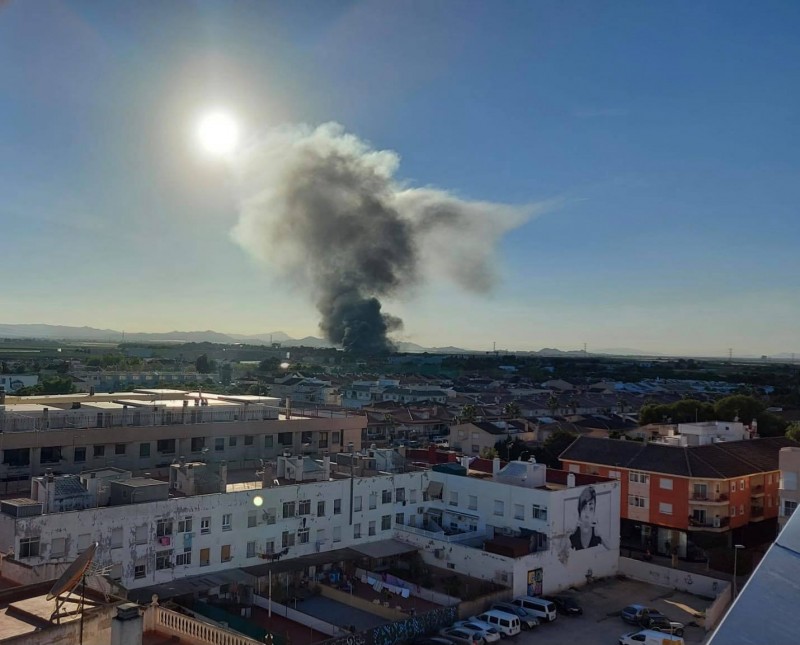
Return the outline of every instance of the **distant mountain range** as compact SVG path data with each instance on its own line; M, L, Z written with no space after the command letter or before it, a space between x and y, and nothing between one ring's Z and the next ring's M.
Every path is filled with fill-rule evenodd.
M134 342L149 343L204 342L226 344L242 343L256 345L267 345L272 342L279 343L284 347L334 348L333 344L323 339L312 336L296 339L281 331L258 334L225 334L211 330L201 331L175 331L160 333L122 332L117 330L42 324L0 324L0 338L79 341ZM439 347L425 347L415 343L401 341L396 343L399 351L409 353L467 354L471 353L484 354L489 352L483 350L467 349L453 346ZM571 350L565 351L553 348L544 348L538 351L497 350L501 355L510 352L548 357L586 355L582 350ZM629 348L611 348L592 351L588 355L647 356L666 356L662 354ZM774 360L794 359L794 353L784 352L767 357ZM752 356L737 358L758 358Z

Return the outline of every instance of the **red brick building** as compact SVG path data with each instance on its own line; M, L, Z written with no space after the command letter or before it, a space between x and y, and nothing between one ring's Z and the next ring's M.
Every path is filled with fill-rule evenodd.
M723 540L755 544L775 536L779 507L779 474L778 456L781 448L797 444L783 437L719 443L699 446L682 446L588 437L580 437L560 456L564 470L620 479L621 485L621 532L623 544L668 555L675 549L680 557L692 556L693 546L706 546L711 534L721 534Z

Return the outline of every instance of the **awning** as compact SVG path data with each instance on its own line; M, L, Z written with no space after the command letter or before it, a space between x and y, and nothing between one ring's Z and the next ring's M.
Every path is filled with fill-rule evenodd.
M408 553L416 552L418 548L394 539L387 539L351 547L355 551L365 556L376 559L396 556Z
M226 584L235 583L255 585L254 577L239 569L228 570L176 579L169 582L131 590L127 594L130 601L141 603L149 603L153 595L157 595L160 602L179 596L202 592Z
M257 577L267 576L271 570L272 574L302 570L311 566L319 566L347 561L356 560L364 556L349 547L335 550L309 554L304 556L275 560L244 568L241 570L251 575Z
M443 483L435 481L431 481L428 486L426 490L427 495L431 499L441 499L443 490Z

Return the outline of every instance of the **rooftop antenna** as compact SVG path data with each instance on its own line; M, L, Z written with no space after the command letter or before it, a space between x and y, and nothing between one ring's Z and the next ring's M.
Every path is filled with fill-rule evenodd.
M91 569L92 562L98 546L98 542L94 542L74 560L55 583L46 597L46 601L55 600L55 609L50 617L50 621L60 625L62 619L76 615L80 615L80 637L79 644L83 644L83 634L84 614L86 606L94 607L102 604L93 600L88 600L85 596L87 575L92 575L98 572ZM80 582L81 588L80 595L76 598L71 597L75 592ZM67 603L78 604L76 609L65 607Z

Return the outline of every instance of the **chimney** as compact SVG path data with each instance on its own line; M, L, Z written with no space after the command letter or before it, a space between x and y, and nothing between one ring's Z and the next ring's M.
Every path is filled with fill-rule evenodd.
M493 462L493 468L492 472L493 476L498 476L496 475L500 472L501 466L501 461L499 457L494 457Z
M327 481L330 480L330 474L331 470L330 461L330 456L326 454L323 457L323 481Z
M288 421L291 417L291 398L287 396L286 399L285 417Z
M227 480L228 470L227 461L224 460L220 462L219 468L220 488L219 493L225 493L227 489Z
M466 455L462 455L460 459L461 464L465 469L469 470L470 458Z
M575 488L575 474L573 473L568 473L567 478L567 488Z
M144 622L138 605L134 603L125 603L117 607L117 615L111 620L111 637L110 641L111 645L142 645L142 637L144 629ZM144 611L155 611L156 607L149 607Z

